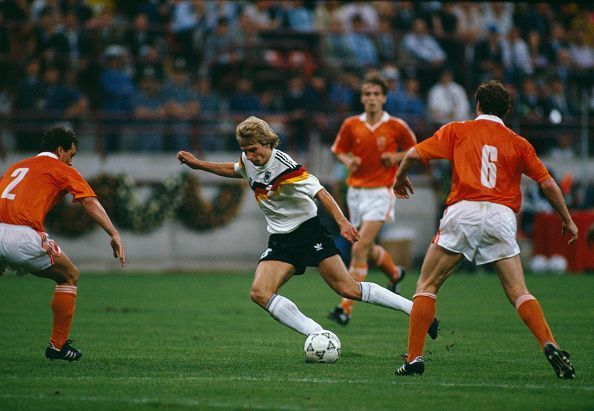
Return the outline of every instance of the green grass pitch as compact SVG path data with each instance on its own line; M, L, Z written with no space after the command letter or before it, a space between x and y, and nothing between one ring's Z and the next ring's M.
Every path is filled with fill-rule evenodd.
M52 282L29 276L20 279L9 273L0 279L0 410L126 410L130 409L337 410L594 410L594 275L527 276L528 287L541 303L560 345L571 353L578 377L574 380L558 380L534 340L505 297L494 274L475 275L456 273L444 286L438 298L438 314L442 321L440 338L426 344L426 371L422 377L395 377L394 370L401 362L400 355L406 351L408 317L400 313L358 302L351 323L343 329L324 318L339 300L314 270L292 280L280 291L304 312L338 335L343 345L343 356L334 364L305 364L302 350L305 337L281 325L248 299L252 273L168 274L128 273L124 270L113 274L81 275L76 315L70 338L85 354L79 362L69 363L45 360L43 354L50 331ZM411 297L416 279L413 273L403 281L403 295ZM373 271L368 279L384 284L384 277Z

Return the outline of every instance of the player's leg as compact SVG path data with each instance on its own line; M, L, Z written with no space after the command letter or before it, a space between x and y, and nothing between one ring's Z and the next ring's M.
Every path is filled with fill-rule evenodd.
M80 273L78 269L64 252L60 252L60 255L53 255L53 264L49 267L39 272L32 273L33 275L54 280L56 285L51 305L53 314L52 329L52 333L50 339L50 343L46 352L46 357L52 359L77 360L83 355L80 351L70 346L69 339L70 330L75 311L77 292L77 285Z
M320 273L329 286L339 294L345 298L352 300L360 300L369 303L405 312L409 314L412 306L412 302L374 283L366 282L357 282L349 275L345 266L340 256L335 255L321 261L318 266Z
M368 260L376 238L383 224L383 221L363 221L359 229L359 239L352 247L351 262L349 272L350 276L357 282L364 281L368 273ZM343 298L340 303L340 307L347 319L347 323L350 317L355 300Z
M431 244L424 260L414 296L409 324L408 351L407 362L395 372L399 375L421 374L424 370L423 357L423 349L425 341L425 336L435 319L436 295L439 289L448 276L452 273L462 258L461 254L453 253L435 244Z
M304 335L308 335L315 331L323 329L320 325L300 312L296 305L287 298L277 294L278 290L284 284L292 277L295 272L295 267L291 264L286 262L273 260L260 261L256 271L250 294L251 300L269 312L271 316L284 325Z
M519 315L538 341L546 356L560 378L575 378L575 372L569 360L569 354L560 350L558 345L550 329L540 305L534 296L530 294L526 286L524 274L519 255L494 262L494 268L500 280L507 297L511 304L514 305Z
M398 285L407 272L402 267L395 264L389 252L380 245L374 244L371 249L369 261L371 261L388 277L389 281L387 288L392 291L398 293Z

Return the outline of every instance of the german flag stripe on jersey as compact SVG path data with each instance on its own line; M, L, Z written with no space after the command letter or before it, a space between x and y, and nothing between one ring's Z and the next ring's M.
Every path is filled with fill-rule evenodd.
M277 191L280 185L288 184L307 179L309 175L306 169L302 165L297 165L295 168L287 170L280 174L267 185L255 181L252 186L257 200L259 202L267 198L269 193Z

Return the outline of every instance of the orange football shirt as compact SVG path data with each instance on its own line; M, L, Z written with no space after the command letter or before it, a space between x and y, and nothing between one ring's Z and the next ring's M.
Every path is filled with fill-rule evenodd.
M86 197L96 197L94 191L76 169L43 152L43 154L20 161L11 166L0 179L0 223L28 226L40 232L44 231L43 224L45 217L51 208L69 192L73 195L73 202Z
M381 163L381 155L385 152L396 152L400 149L404 152L416 144L416 136L403 120L393 117L384 112L380 122L373 126L366 122L366 113L356 116L352 116L344 120L331 149L334 154L342 153L346 154L351 153L355 156L361 158L361 166L347 178L347 185L354 187L370 188L381 187L388 187L393 184L398 165L387 168Z
M442 127L431 137L415 146L421 158L425 162L432 159L449 159L452 165L452 188L445 204L450 205L463 200L476 201L489 201L507 206L518 212L521 205L520 179L523 173L539 183L551 177L546 168L537 156L533 147L529 142L505 126L497 116L481 115L476 120L449 123Z

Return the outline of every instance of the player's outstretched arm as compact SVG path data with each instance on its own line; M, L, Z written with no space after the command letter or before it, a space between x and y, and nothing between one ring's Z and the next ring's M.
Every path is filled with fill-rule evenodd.
M561 217L563 221L562 228L562 234L564 237L566 233L569 233L570 237L568 244L574 243L578 237L578 229L571 217L561 191L559 187L553 178L548 178L539 184L542 191L550 203Z
M241 175L236 172L234 167L234 163L231 162L221 163L210 162L198 159L192 154L186 151L179 151L177 154L177 159L182 163L193 169L201 170L225 177L236 178L241 178Z
M125 264L125 255L124 246L119 233L112 223L109 217L100 202L94 197L86 197L81 200L82 205L88 215L99 224L110 237L110 244L112 248L114 257L119 258L122 268Z
M409 194L414 194L414 189L411 182L407 176L407 173L416 165L422 161L415 147L412 147L406 152L397 172L393 188L395 195L399 198L409 198Z
M329 213L339 226L341 235L347 240L352 243L356 242L359 238L359 234L356 228L349 222L332 196L323 187L316 195L316 196L326 211Z

